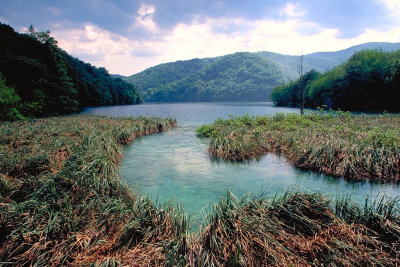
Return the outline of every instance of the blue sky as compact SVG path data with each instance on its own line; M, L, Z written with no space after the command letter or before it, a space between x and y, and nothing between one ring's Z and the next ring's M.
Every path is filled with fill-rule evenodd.
M32 24L39 30L50 30L52 34L59 42L59 46L71 54L94 65L106 67L112 73L129 75L161 63L186 59L218 56L241 51L270 51L291 55L321 51L334 51L365 42L400 42L400 0L301 0L297 1L275 0L234 0L228 1L206 0L61 0L0 0L0 22L8 24L17 31L24 32L24 28Z

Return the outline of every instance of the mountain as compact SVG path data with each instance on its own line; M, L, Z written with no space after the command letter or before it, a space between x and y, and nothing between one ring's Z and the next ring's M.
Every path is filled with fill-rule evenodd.
M180 101L268 101L272 89L277 85L289 80L294 80L298 78L299 56L293 56L264 51L262 52L249 53L243 52L214 58L196 59L160 64L123 79L136 86L142 93L145 101L157 102ZM366 43L335 52L319 52L305 55L303 64L304 72L314 69L322 73L330 70L343 63L352 56L355 52L366 49L380 49L385 52L392 51L400 49L400 43ZM232 65L228 66L227 62Z
M126 78L126 76L118 74L110 74L110 76L114 78L118 78L122 79Z
M151 102L220 101L259 101L268 100L269 93L277 85L289 80L276 64L251 53L241 52L216 58L202 59L195 59L187 61L181 61L159 65L127 78L126 80L133 83L142 90L144 99Z
M336 66L346 61L354 54L359 51L364 50L374 50L376 49L381 50L384 52L390 52L395 51L400 49L400 43L377 42L371 42L369 43L361 44L342 50L334 52L318 52L307 55L309 57L320 59L328 59L335 62Z
M50 36L50 32L36 32L33 26L30 26L26 35L15 32L13 28L5 24L0 23L0 83L1 109L0 120L12 120L27 117L39 117L74 113L83 107L101 105L132 104L142 102L139 93L133 85L120 79L113 79L105 68L97 68L91 65L71 56L57 46L57 41Z
M193 75L215 62L219 58L207 59L195 59L183 61L178 61L170 63L161 64L147 69L137 74L124 78L128 82L134 84L139 90L144 91L151 88L159 88L169 83L172 83L185 78L185 77Z

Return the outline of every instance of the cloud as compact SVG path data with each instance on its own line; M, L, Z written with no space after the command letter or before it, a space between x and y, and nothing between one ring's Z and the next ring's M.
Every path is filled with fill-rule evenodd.
M386 4L391 10L395 10L399 11L400 7L400 1L396 0L384 0L384 4L385 2Z
M287 3L283 9L281 10L280 14L289 17L296 17L303 16L305 13L305 11L300 9L299 6L300 6L299 4Z
M393 11L393 15L400 15L400 1L398 0L383 0L383 2L392 13Z
M156 24L153 20L153 13L154 15L156 8L152 5L150 5L142 4L139 9L137 13L138 13L138 17L136 19L136 25L139 25L151 32L154 33L158 31L158 28Z
M84 25L82 29L56 29L52 32L58 41L60 47L64 49L73 55L82 56L95 56L99 60L106 62L114 56L121 55L128 55L130 41L124 37L99 28L93 25Z
M400 26L384 31L372 27L364 29L358 36L345 38L340 37L340 29L324 27L313 21L308 21L302 17L293 17L287 20L269 19L250 20L243 18L212 18L208 17L200 20L195 20L191 23L180 23L170 30L163 30L155 25L146 29L158 31L155 37L146 39L131 39L90 24L85 24L78 28L63 28L59 25L53 32L61 48L85 61L89 61L96 66L104 66L112 73L130 75L157 64L179 60L184 60L199 57L214 57L242 51L270 51L285 54L297 55L301 53L307 54L318 51L333 51L342 49L362 43L377 41L397 42L400 35ZM137 13L142 21L152 21L152 16L156 11L155 7L142 5ZM221 31L217 29L226 29Z

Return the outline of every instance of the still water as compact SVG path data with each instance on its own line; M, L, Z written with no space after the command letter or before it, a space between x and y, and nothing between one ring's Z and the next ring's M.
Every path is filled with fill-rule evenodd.
M214 202L228 190L232 191L236 196L253 195L275 195L290 189L312 192L320 192L326 195L330 195L334 198L350 195L354 201L363 204L366 198L372 199L383 194L393 197L400 196L400 190L399 186L365 182L349 182L339 178L334 178L313 172L302 171L292 166L281 156L269 154L260 159L242 163L235 163L212 160L207 153L208 139L196 137L195 128L203 123L210 123L219 118L226 118L232 115L269 115L278 112L299 112L299 109L274 107L269 101L259 103L182 103L148 104L124 106L100 107L84 109L83 113L117 116L147 116L170 117L176 118L178 122L178 127L162 133L136 138L132 144L124 148L124 157L121 163L121 174L124 180L135 190L150 197L154 202L161 203L171 199L183 204L186 212L191 215L195 215L205 211L210 204Z

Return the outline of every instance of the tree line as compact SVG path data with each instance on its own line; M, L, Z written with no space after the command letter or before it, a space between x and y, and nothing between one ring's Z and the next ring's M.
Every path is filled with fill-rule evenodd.
M98 68L74 58L57 46L57 41L51 36L49 31L45 32L39 32L31 25L24 34L15 32L13 28L5 24L0 23L0 111L1 109L0 120L12 120L66 114L78 112L81 107L103 105L134 104L142 102L142 98L135 87L119 78L114 79L105 68Z
M306 107L314 108L324 106L328 108L355 111L385 111L396 112L400 111L400 106L398 102L400 98L400 50L391 52L384 52L381 50L363 50L356 53L352 56L344 63L329 71L322 74L314 70L309 71L303 75L298 80L275 87L271 95L271 99L276 105L283 106L300 106L301 100L301 86L304 85L304 103Z

